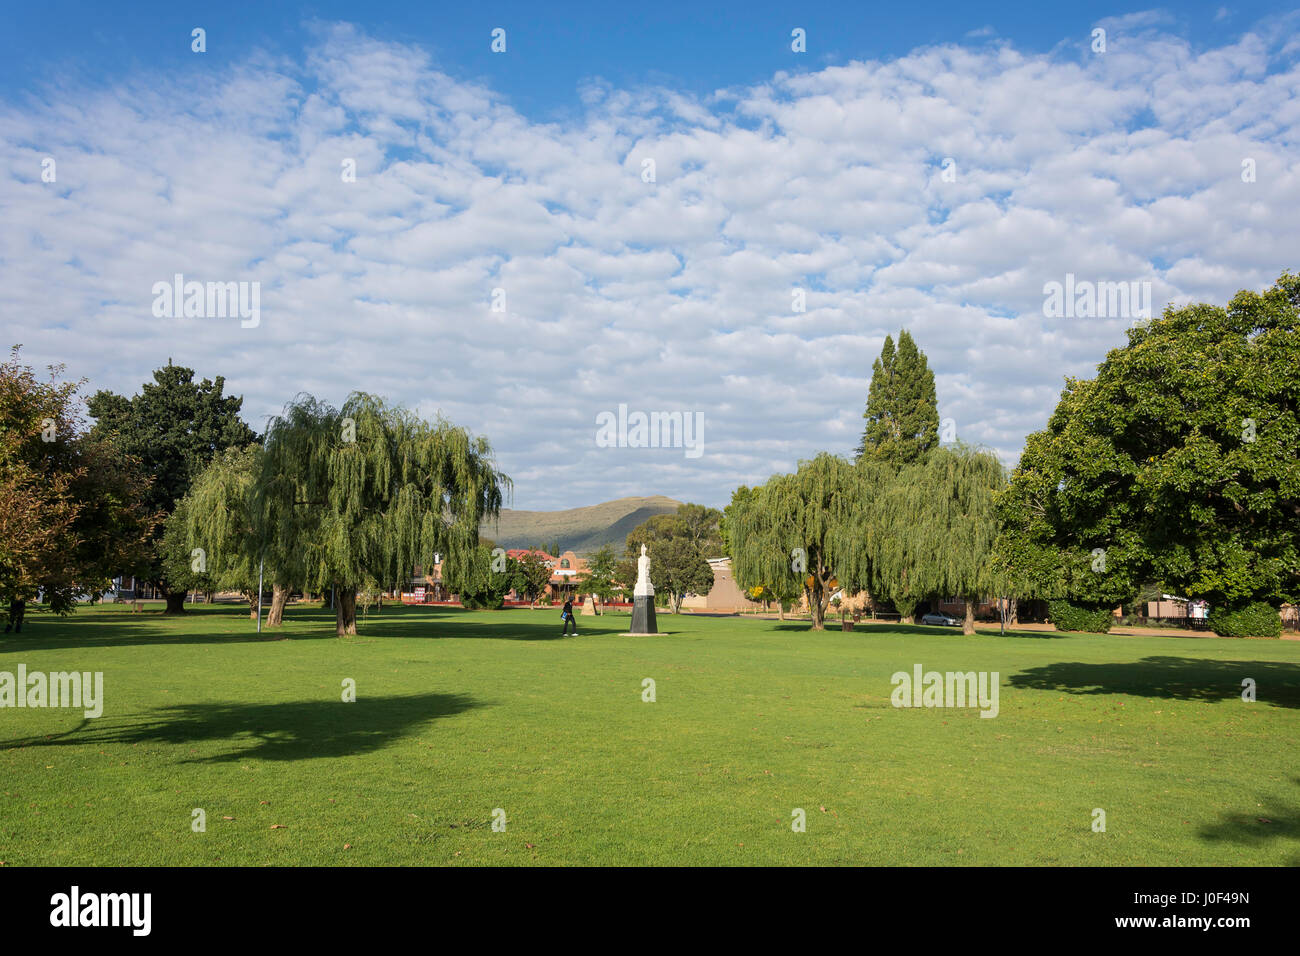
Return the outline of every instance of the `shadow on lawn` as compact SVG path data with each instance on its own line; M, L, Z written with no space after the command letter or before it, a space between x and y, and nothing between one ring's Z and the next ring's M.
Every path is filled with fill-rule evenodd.
M348 705L338 700L289 702L268 704L221 703L180 705L158 709L133 717L88 719L66 733L0 743L0 750L14 747L121 744L161 744L177 746L196 743L227 741L238 748L217 755L185 759L180 763L219 763L255 759L276 761L345 756L372 752L436 719L452 716L482 705L466 695L453 694L424 694L359 699Z
M412 610L390 616L387 609L379 616L372 615L368 621L358 621L358 638L473 638L524 641L563 640L559 611L518 609L501 612L449 610L439 608L430 613L425 609ZM630 615L592 617L577 616L576 625L581 636L607 636L627 631L630 626Z
M49 649L145 645L247 643L281 640L314 640L335 639L333 609L290 606L285 613L285 627L256 633L256 626L239 607L205 605L181 615L167 616L155 611L136 615L125 611L82 609L63 619L44 614L29 619L21 635L0 635L0 655ZM372 610L363 618L359 611L357 640L392 638L487 638L503 640L543 641L562 638L558 609L518 609L505 612L471 612L459 608L389 605L382 611ZM593 617L578 616L579 632L591 636L606 636L628 630L631 616L610 614Z
M918 636L937 636L964 637L960 627L935 625L905 624L894 622L864 620L856 623L853 634L865 635ZM1042 639L1059 639L1071 637L1068 633L1049 631L1023 631L1012 628L1005 633L1007 637ZM811 632L811 621L805 620L778 623L772 629L778 631L792 631ZM996 631L997 623L977 622L977 637L999 636ZM838 616L833 619L828 616L825 625L825 631L843 633Z
M1132 661L1096 664L1061 662L1030 669L1010 676L1009 681L1013 687L1057 691L1075 694L1120 694L1194 701L1241 701L1243 678L1255 680L1258 703L1281 707L1300 708L1300 664L1252 661L1227 661L1161 656Z
M1231 842L1256 848L1264 846L1270 841L1281 839L1300 841L1300 808L1286 805L1274 799L1249 812L1222 815L1218 823L1201 827L1199 837L1208 843ZM1290 866L1300 865L1300 855L1288 861ZM1292 782L1300 785L1300 778L1296 778Z
M63 618L48 613L28 614L22 634L0 634L0 653L25 653L46 649L149 645L206 644L263 642L289 638L299 640L332 637L333 612L312 608L299 609L293 624L309 621L321 627L309 629L299 627L271 630L264 628L260 636L256 630L256 622L248 618L246 609L232 605L208 605L177 615L165 615L160 611L133 613L124 610L80 609Z

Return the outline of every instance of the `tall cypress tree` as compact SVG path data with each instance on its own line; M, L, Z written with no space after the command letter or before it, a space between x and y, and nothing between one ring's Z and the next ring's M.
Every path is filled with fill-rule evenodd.
M897 350L891 337L887 336L880 357L874 364L864 418L866 423L857 451L857 458L889 462L900 466L914 462L938 444L938 415L934 377L925 356L905 329L899 335Z

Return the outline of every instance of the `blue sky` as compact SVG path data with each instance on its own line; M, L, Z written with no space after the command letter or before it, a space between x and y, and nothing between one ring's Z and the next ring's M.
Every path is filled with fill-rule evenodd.
M1300 265L1300 14L1271 4L1144 6L903 4L876 7L743 4L719 13L700 5L566 5L560 14L524 4L438 10L433 4L224 4L210 12L181 4L14 6L0 44L0 317L31 365L66 364L68 376L130 394L168 359L226 378L256 428L301 390L335 403L362 388L487 435L515 486L515 507L563 509L626 495L664 494L721 507L738 484L759 482L822 450L847 453L857 444L870 369L886 335L908 327L935 370L940 413L957 437L1015 461L1026 435L1044 427L1066 376L1088 376L1140 315L1048 315L1044 296L1049 283L1144 283L1155 305L1224 301ZM620 408L704 417L702 448L639 448L597 441L597 422ZM159 312L154 289L179 274L199 283L256 283L259 321ZM808 54L789 50L793 27L807 29ZM507 53L490 53L490 30L506 28ZM190 29L207 30L207 52L190 52ZM1096 27L1106 30L1106 51L1090 48Z
M486 81L523 113L538 120L561 116L579 108L578 85L597 76L623 89L649 83L704 95L719 87L760 82L779 70L808 70L855 60L897 57L921 46L1006 40L1026 52L1048 52L1064 45L1087 49L1090 29L1100 20L1153 9L1149 3L1015 2L801 3L760 1L719 4L661 0L651 3L572 2L559 4L513 3L359 2L273 3L244 0L218 3L146 2L108 3L51 0L37 4L11 4L0 40L0 89L9 94L37 89L55 67L102 83L137 69L200 69L189 50L189 30L200 25L208 31L210 57L238 59L264 49L299 57L311 38L307 25L316 20L354 22L378 39L418 44L431 51L441 67L465 79ZM1264 19L1296 8L1280 2L1182 2L1164 7L1177 15L1169 29L1196 47L1215 46ZM509 57L493 56L489 49L489 32L497 26L507 29ZM790 30L797 25L808 31L808 55L796 60L790 50Z

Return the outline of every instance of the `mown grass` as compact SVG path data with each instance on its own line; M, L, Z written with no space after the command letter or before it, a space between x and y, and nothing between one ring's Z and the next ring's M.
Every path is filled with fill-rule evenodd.
M560 639L558 612L388 608L367 618L357 639L336 639L329 611L292 606L280 640L258 640L245 614L218 606L174 618L110 608L80 610L65 621L31 614L23 636L0 638L0 671L103 671L107 704L99 720L68 710L0 709L0 860L7 865L482 864L1295 864L1300 861L1300 643L1206 638L961 634L947 629L891 625L818 633L791 622L664 615L665 638L620 637L629 617L580 618L581 637ZM895 709L890 675L918 663L928 670L1000 672L1000 715L982 720L975 709ZM1258 702L1241 701L1242 678L1257 681ZM1092 832L1093 808L1106 810L1106 833ZM206 833L190 828L194 808L206 811ZM642 702L644 678L656 681L656 703ZM796 807L807 813L807 832L791 831ZM342 702L343 680L356 681L356 703ZM504 833L490 827L496 807L507 815Z

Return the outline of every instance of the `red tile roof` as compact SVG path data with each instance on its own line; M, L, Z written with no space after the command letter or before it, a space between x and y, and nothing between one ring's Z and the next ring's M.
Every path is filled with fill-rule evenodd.
M558 562L558 558L549 554L541 549L507 549L506 554L507 556L516 560L520 560L526 555L531 553L540 556L543 561L548 562Z

